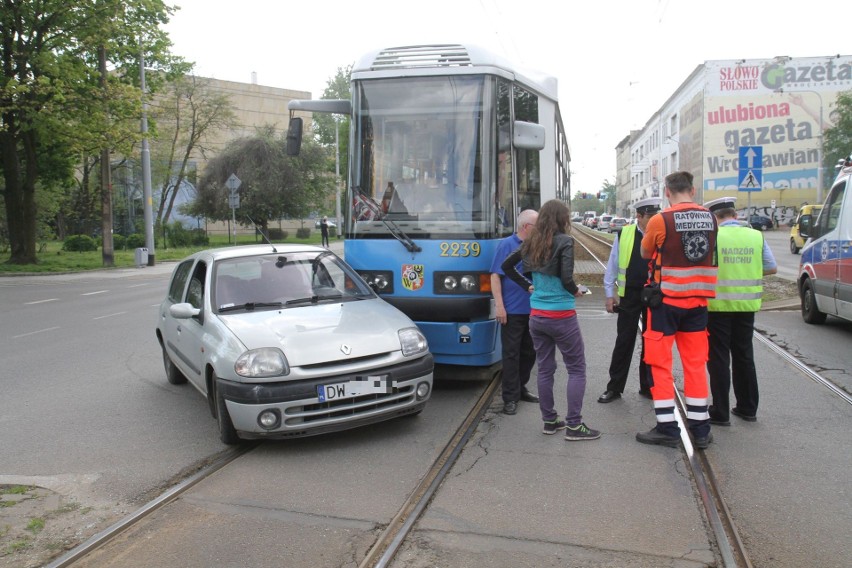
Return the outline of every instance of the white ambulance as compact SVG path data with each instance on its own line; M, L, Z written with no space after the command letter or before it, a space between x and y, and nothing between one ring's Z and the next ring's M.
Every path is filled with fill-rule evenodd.
M829 314L852 322L852 154L841 165L839 173L830 190L817 220L806 235L808 239L802 250L798 282L803 320L808 323L815 324L823 323Z

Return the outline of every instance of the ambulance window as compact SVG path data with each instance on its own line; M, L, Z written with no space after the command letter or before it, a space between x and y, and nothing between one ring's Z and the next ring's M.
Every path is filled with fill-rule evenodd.
M818 230L819 236L824 235L836 228L839 220L843 197L846 187L846 179L833 187L818 220Z

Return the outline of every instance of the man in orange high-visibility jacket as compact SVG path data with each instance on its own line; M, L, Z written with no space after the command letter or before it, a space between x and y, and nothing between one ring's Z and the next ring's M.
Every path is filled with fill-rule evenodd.
M638 433L635 438L641 443L677 447L680 441L680 430L675 417L675 389L672 371L672 347L676 342L683 367L687 425L692 435L694 447L704 450L712 440L708 411L709 392L706 365L708 353L707 320L707 300L714 297L717 271L715 258L717 223L712 213L694 202L695 192L692 173L680 170L665 177L665 196L671 205L649 221L641 246L641 256L653 260L653 277L664 294L660 306L648 308L646 327L643 336L645 343L645 361L650 370L652 395L657 423L651 431Z

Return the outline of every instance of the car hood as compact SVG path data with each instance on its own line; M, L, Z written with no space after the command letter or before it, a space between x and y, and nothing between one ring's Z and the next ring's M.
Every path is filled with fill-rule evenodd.
M323 303L302 307L227 314L218 316L222 321L248 349L274 346L282 349L291 367L334 362L376 355L401 350L398 330L416 326L406 315L380 299L370 299L331 303Z

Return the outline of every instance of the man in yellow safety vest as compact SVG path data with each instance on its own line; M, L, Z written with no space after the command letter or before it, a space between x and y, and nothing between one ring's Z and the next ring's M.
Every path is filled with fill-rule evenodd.
M736 197L722 197L703 204L716 216L718 223L717 250L718 268L716 296L708 301L708 325L709 343L708 366L712 404L709 408L710 424L730 426L729 413L733 414L749 422L755 422L758 403L758 387L753 349L753 338L755 314L761 308L762 276L777 273L777 265L773 255L761 232L739 223L736 210ZM729 392L732 384L737 405L730 409Z

